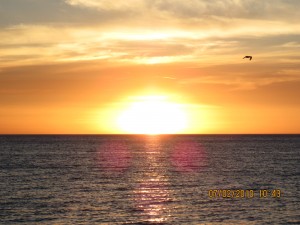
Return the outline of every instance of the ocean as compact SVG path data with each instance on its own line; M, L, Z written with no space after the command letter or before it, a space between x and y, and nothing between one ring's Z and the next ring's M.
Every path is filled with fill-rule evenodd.
M151 136L143 135L2 135L0 141L0 224L7 224L300 224L300 135L155 135Z

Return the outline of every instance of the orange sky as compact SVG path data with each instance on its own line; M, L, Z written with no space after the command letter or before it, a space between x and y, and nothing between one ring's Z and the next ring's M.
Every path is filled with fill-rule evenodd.
M188 0L184 1L170 0L101 0L22 0L0 1L0 35L2 41L0 47L0 134L37 134L58 133L62 134L109 133L127 133L118 124L119 117L133 104L146 96L165 96L167 103L175 105L184 111L187 120L186 127L177 133L300 133L300 26L299 1L269 0L264 1L246 0L226 0L220 1ZM254 60L241 59L246 55L252 55Z

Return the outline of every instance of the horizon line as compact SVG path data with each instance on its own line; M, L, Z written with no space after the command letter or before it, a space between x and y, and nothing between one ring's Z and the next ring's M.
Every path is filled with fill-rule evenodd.
M120 134L116 133L117 134L111 133L82 133L84 134L78 133L27 133L0 133L0 136L40 136L49 136L53 135L60 136L122 136L120 135L127 136L155 136L180 135L184 136L185 135L300 135L300 133L185 133L171 134L173 133L167 134L135 134L131 133L127 134L121 133Z

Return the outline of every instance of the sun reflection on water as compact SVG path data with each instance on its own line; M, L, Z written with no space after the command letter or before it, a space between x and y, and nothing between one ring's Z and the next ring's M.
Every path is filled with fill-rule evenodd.
M169 203L173 201L172 191L170 188L169 178L167 172L162 168L166 168L165 164L165 160L161 160L162 158L162 152L160 148L159 141L159 137L151 137L147 142L142 154L145 154L143 158L144 162L139 162L144 165L136 183L137 184L133 192L134 199L134 203L137 213L138 211L143 222L157 223L162 224L167 222L172 215L172 211L171 207Z
M201 171L206 165L206 158L205 147L198 142L190 141L185 141L180 138L173 140L168 138L168 136L154 135L148 135L146 136L134 136L123 138L117 138L110 142L105 142L100 145L97 154L97 164L100 172L103 178L111 182L107 186L114 188L121 185L120 194L125 202L128 202L131 207L128 209L123 209L129 214L131 218L137 219L140 223L151 224L171 224L185 209L183 202L185 194L181 193L181 189L175 186L177 178L184 176L186 181L192 181L193 174ZM113 177L117 179L110 180Z

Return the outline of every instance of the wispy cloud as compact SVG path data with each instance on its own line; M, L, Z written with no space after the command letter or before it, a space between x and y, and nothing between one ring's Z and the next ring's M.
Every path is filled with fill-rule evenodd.
M145 7L147 2L148 1L140 0L134 0L124 1L118 0L114 1L108 0L99 0L101 1L93 0L65 0L66 3L75 6L87 7L99 10L112 10L125 11L129 9L134 9L134 11L138 11L141 7Z
M57 0L51 1L25 0L18 5L16 0L0 2L3 13L1 22L4 27L0 32L2 42L0 46L2 67L35 64L62 63L84 61L104 61L113 63L128 64L191 63L200 68L210 65L235 64L237 60L245 54L254 54L254 60L267 63L269 59L277 63L299 63L297 58L300 33L300 26L297 22L300 16L297 10L300 5L300 1L268 0L264 1L244 0L217 0L213 1L201 0L189 0L185 1L173 0L131 0L127 1L119 0Z
M300 5L299 1L273 0L258 1L254 0L216 0L212 1L206 0L188 0L184 1L178 0L131 0L127 1L119 0L112 1L108 0L66 0L65 2L73 6L86 7L91 8L96 10L123 11L129 10L138 14L142 13L158 13L160 16L163 11L170 16L189 18L206 18L212 16L218 17L235 18L264 19L296 19L298 10L297 9Z

